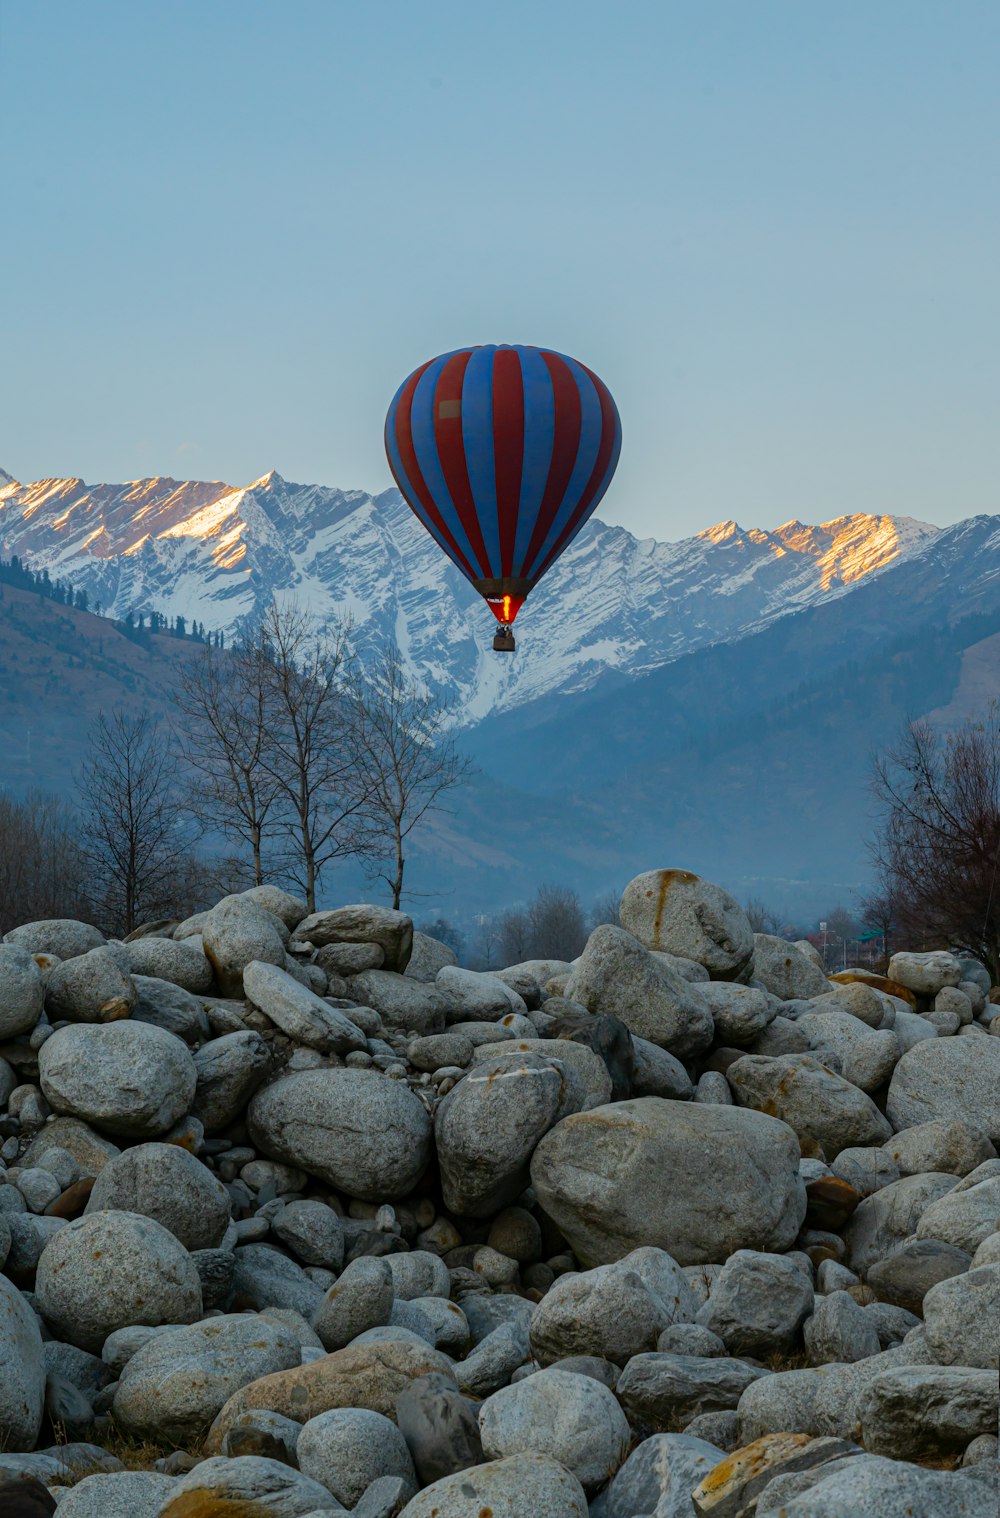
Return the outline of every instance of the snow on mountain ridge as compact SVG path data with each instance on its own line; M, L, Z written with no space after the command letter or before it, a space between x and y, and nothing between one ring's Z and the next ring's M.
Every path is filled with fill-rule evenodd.
M776 616L826 598L920 547L937 529L905 517L850 515L812 527L794 520L770 532L725 521L678 543L636 538L625 529L593 518L539 586L518 621L520 653L511 660L494 656L489 646L492 623L479 597L439 550L393 488L378 495L289 482L272 470L247 486L159 478L89 486L79 479L0 484L0 556L17 555L87 591L91 604L116 617L154 608L233 633L255 622L274 595L291 597L321 616L351 616L360 643L393 637L413 673L454 701L465 723L532 700L590 687L607 678L632 678L704 644L732 639Z

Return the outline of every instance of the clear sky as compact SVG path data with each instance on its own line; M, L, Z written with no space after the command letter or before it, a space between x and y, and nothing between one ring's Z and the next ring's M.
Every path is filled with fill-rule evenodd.
M425 357L466 343L516 341L552 346L587 361L616 394L625 429L621 467L600 514L646 536L678 537L726 517L764 526L861 510L902 512L942 523L996 508L1000 332L1000 5L990 0L526 0L45 0L0 0L0 465L22 479L70 473L94 482L158 474L247 482L274 467L289 479L379 489L391 483L380 440L385 409L399 381Z

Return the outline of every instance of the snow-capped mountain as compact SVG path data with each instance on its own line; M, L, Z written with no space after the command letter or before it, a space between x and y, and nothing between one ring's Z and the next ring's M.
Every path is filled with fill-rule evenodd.
M705 645L742 636L772 619L838 595L923 546L939 529L906 517L849 515L813 527L794 520L772 531L746 530L729 520L678 543L639 538L593 518L534 593L516 624L522 656L499 658L489 648L493 622L479 597L434 544L394 488L378 495L287 482L273 471L246 487L162 478L89 486L79 479L49 479L22 486L0 470L0 558L13 555L87 592L91 608L118 618L154 609L232 633L254 622L273 596L290 596L321 617L351 617L360 643L393 636L412 671L455 702L465 722L551 695L589 689L604 680L633 678Z

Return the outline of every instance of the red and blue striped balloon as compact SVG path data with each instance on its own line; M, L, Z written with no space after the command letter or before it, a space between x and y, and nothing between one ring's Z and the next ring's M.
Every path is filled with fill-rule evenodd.
M551 350L518 345L489 345L455 350L424 363L400 386L386 417L385 444L390 468L402 494L427 531L488 602L500 622L510 624L531 589L582 528L604 496L616 468L621 444L621 423L615 403L605 384L582 363Z

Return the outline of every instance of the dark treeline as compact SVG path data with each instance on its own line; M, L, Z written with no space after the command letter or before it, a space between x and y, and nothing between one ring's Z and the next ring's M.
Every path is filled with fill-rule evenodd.
M71 583L58 578L52 579L48 570L33 571L16 555L9 560L0 560L0 583L33 593L55 604L102 615L100 602L92 607L86 589L74 589ZM155 609L135 613L130 610L122 620L110 619L113 625L133 641L141 642L153 636L170 636L221 648L225 646L224 633L207 629L204 623L195 619L190 621L180 614L170 619Z

